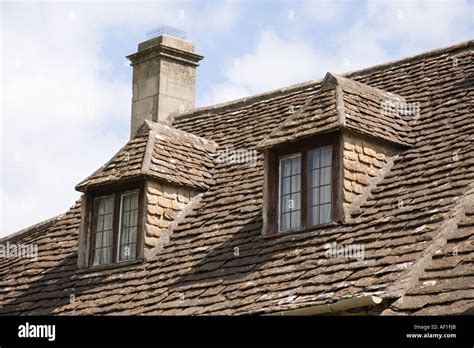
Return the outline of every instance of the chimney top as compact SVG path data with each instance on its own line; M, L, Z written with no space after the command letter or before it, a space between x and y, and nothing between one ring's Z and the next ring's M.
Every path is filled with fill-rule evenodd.
M170 115L179 112L184 112L195 107L195 90L196 68L203 57L194 53L194 46L191 42L162 33L155 28L152 36L158 33L162 34L139 44L137 52L127 57L131 62L133 69L133 86L131 132L132 139L145 120L156 122L165 122Z
M155 28L151 29L147 31L147 40L160 36L165 35L171 36L177 38L184 40L186 40L187 34L185 31L165 25L162 25Z

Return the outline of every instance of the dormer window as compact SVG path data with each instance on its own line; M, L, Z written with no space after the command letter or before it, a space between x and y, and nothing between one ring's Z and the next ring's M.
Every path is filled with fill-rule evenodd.
M83 267L90 267L94 268L114 265L143 258L143 238L144 228L143 224L144 208L144 181L135 181L137 182L124 185L112 185L107 187L97 188L86 193L84 217L84 251L86 256Z
M302 228L328 223L333 220L332 212L333 196L333 187L332 183L333 171L333 166L332 162L333 154L333 145L323 146L324 147L311 148L298 153L282 156L279 159L279 198L278 231L281 232L292 230L298 230Z
M139 198L139 190L111 195L96 197L93 204L92 243L92 266L96 266L135 259L137 254L137 235L139 224L138 218L139 212L138 206Z

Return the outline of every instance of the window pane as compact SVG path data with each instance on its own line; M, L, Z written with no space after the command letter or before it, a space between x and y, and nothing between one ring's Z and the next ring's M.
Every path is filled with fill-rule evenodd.
M310 150L308 154L309 165L309 169L313 169L321 167L320 166L320 152L317 148L316 150Z
M291 228L298 228L300 225L300 215L301 215L299 210L291 213Z
M138 209L138 194L136 195L131 196L131 209L134 210Z
M332 147L323 147L325 148L321 148L320 153L321 151L321 167L327 166L331 166L332 164Z
M101 248L103 243L102 242L103 238L103 234L101 233L97 233L95 236L95 244L96 248Z
M319 220L319 206L314 206L309 208L309 223L312 225L316 225L320 223Z
M97 197L94 201L93 225L92 230L94 244L93 245L93 266L109 263L111 262L111 257L113 218L114 197L112 196Z
M281 205L280 209L282 213L284 213L290 211L291 203L291 195L289 194L290 195L285 195L281 197Z
M112 249L110 248L105 248L101 250L103 250L103 253L102 264L107 264L111 263L112 256L111 258Z
M121 197L121 215L120 220L119 243L119 261L135 259L136 255L136 241L138 221L138 199L139 193L137 192L123 194Z
M308 221L309 225L316 225L329 222L331 221L332 193L332 147L330 146L325 147L308 151L308 167L309 171L308 180L308 205L307 209L308 213ZM311 170L314 168L319 168L317 169Z
M320 202L323 203L330 203L331 201L331 186L329 185L325 185L327 186L322 186L320 189L321 194L320 198Z
M282 214L281 221L281 230L286 230L290 228L290 213L284 213L286 214Z
M301 159L300 157L296 157L291 160L292 162L292 175L299 174L301 171Z
M327 185L331 183L331 167L325 167L320 170L321 176L320 181L320 185Z
M290 210L294 211L295 210L300 210L301 208L301 204L300 199L301 201L301 197L300 193L296 193L291 195L290 204Z
M298 228L301 224L301 156L297 156L280 160L279 207L279 230L282 231L294 228Z
M289 194L291 189L290 182L291 184L291 177L287 177L282 179L282 194Z
M318 169L314 170L312 170L310 175L309 178L310 179L309 188L316 187L317 187L320 185L319 182L320 170Z
M331 204L323 204L325 205L321 205L321 209L320 213L321 215L321 219L320 223L327 223L331 221Z
M301 189L301 176L299 175L293 175L291 178L291 191L294 192L299 192Z
M129 211L130 209L130 197L128 196L124 196L122 200L122 210L125 211Z
M319 205L320 203L320 189L318 188L312 188L314 189L310 189L310 195L309 193L308 198L309 202L308 203L309 207L313 206L314 205Z
M291 175L291 159L281 160L282 170L282 177L287 177Z

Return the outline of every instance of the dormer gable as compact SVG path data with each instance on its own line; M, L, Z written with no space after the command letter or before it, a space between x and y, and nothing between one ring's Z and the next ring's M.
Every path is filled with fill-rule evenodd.
M211 141L160 123L145 121L135 136L106 164L76 186L77 190L84 193L79 242L80 248L78 262L81 268L112 265L121 262L147 258L147 253L161 243L166 230L193 199L213 185L212 169L217 144Z
M283 122L257 145L258 150L264 152L264 234L305 229L330 223L339 223L350 219L351 214L370 193L371 188L381 180L385 172L391 167L394 157L403 149L411 146L413 142L410 123L418 116L403 97L334 74L328 73L321 83L321 88L301 107Z

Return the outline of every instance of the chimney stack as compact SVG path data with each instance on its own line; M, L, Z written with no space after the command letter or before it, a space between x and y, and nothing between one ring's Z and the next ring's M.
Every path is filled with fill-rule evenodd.
M131 129L131 137L132 139L145 120L150 120L156 122L165 120L172 113L186 111L195 107L196 66L203 57L194 53L194 45L188 41L168 35L162 35L138 44L138 52L126 57L131 61L133 68L133 87Z

